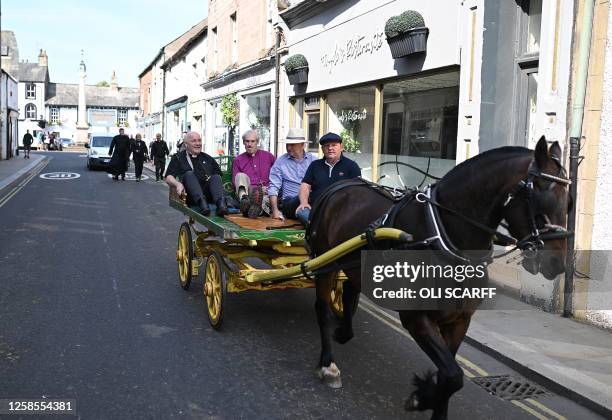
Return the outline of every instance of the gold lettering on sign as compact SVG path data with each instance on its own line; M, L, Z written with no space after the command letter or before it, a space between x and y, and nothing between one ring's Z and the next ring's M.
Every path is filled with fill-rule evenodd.
M375 33L370 35L357 35L341 43L335 43L333 51L325 53L321 58L321 63L326 70L331 74L337 65L346 62L350 60L354 60L365 54L371 54L380 49L383 44L384 36L384 30L379 30Z

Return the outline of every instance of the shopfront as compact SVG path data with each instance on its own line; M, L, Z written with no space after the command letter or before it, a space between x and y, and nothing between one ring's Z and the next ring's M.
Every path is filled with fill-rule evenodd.
M364 177L390 186L410 186L433 182L433 178L425 177L420 171L439 177L455 166L458 160L457 146L460 100L460 43L458 35L461 10L458 4L452 4L444 14L440 14L435 5L410 2L390 2L382 6L376 1L363 1L350 7L341 2L327 8L320 8L320 13L305 21L291 28L290 36L289 56L298 53L305 56L309 64L308 84L291 86L287 83L289 103L289 126L301 126L307 133L309 151L318 151L318 137L331 130L342 137L346 155L355 160L361 168ZM384 32L385 23L390 17L404 12L407 8L413 8L423 15L429 34L426 52L393 60ZM323 16L327 23L322 30L319 24ZM292 16L282 16L291 27Z

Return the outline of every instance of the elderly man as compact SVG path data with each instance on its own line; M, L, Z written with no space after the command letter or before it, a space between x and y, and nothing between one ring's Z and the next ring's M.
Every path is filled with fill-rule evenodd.
M166 171L165 179L168 185L175 188L179 195L183 195L186 191L189 204L196 204L199 208L199 212L206 216L210 214L207 200L214 202L217 206L216 215L223 216L229 214L225 202L223 192L222 173L219 165L211 156L203 152L201 136L196 132L187 132L185 139L185 149L172 156L170 163Z
M156 181L160 181L163 176L163 172L165 167L166 158L169 154L169 150L167 144L162 138L161 134L157 132L155 141L150 145L150 155L154 162L156 177Z
M269 152L258 149L259 143L259 138L256 130L248 130L242 136L245 152L237 156L233 163L232 172L232 179L243 215L253 218L258 217L262 211L262 207L268 209L269 214L269 205L268 201L264 196L268 188L270 170L275 161L275 156Z
M299 189L299 199L300 203L296 211L299 216L298 218L306 225L310 214L311 204L315 203L321 192L334 183L341 180L355 178L361 176L361 171L356 162L342 155L342 138L337 134L330 132L321 137L319 142L323 151L324 157L313 162L308 169L305 174Z
M283 214L289 218L297 218L296 210L300 203L298 195L301 182L309 166L317 158L312 154L305 151L305 143L306 141L303 129L294 128L288 130L285 142L287 153L278 158L272 167L270 173L270 181L268 192L272 213L272 217L276 218L283 219ZM282 214L279 207L282 207Z

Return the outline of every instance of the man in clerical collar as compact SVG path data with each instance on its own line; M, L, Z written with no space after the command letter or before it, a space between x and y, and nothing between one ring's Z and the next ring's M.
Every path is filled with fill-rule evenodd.
M306 140L304 130L299 128L290 128L284 140L286 147L286 153L278 158L272 167L270 173L270 182L268 191L272 212L272 217L280 219L288 218L295 219L301 216L296 214L296 210L300 203L298 195L302 180L309 166L316 158L313 154L306 151L305 146Z
M257 131L251 129L245 132L242 136L245 152L237 156L233 163L232 170L232 181L235 187L236 194L240 202L243 215L253 218L258 217L264 211L269 214L269 202L265 195L268 189L270 170L275 161L275 157L272 153L259 149L259 137Z
M311 207L322 192L329 186L336 182L341 180L360 177L362 172L356 162L346 157L342 154L343 148L342 143L342 139L338 134L330 132L321 137L319 142L323 151L324 157L313 162L309 167L305 174L300 186L299 195L300 204L296 210L296 214L300 215L300 221L308 220Z
M216 204L216 216L223 216L228 214L223 191L222 173L219 165L211 156L203 152L201 136L196 132L191 131L185 135L185 150L173 155L165 175L165 179L169 186L174 187L180 196L187 192L188 204L197 204L200 213L206 216L211 213L207 203L210 201Z

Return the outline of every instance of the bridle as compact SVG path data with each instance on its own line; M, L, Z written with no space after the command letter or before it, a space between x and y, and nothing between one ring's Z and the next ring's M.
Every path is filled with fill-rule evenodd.
M473 262L472 258L465 256L459 248L455 246L446 232L439 215L439 209L454 215L473 226L491 235L491 245L515 246L510 250L494 257L498 258L506 255L517 249L521 250L524 257L529 258L534 257L538 250L543 249L545 241L566 238L574 234L561 226L552 224L547 214L536 214L534 182L537 178L550 182L545 190L552 190L557 184L570 185L572 181L565 177L565 172L558 159L553 157L559 168L557 175L552 175L541 171L534 158L530 164L526 178L520 181L508 195L503 204L504 209L516 200L525 200L527 204L527 214L530 230L530 234L521 239L515 238L468 217L436 201L436 185L428 187L425 191L409 192L399 200L378 220L372 223L371 227L388 225L392 226L396 217L403 207L413 199L427 205L426 216L432 231L433 236L422 241L400 245L404 249L412 249L424 246L432 246L449 254L452 258L467 262ZM546 222L542 228L538 228L536 220L538 216L542 217ZM490 255L482 260L492 260L492 250ZM508 225L500 224L508 230Z
M549 186L545 190L550 191L558 184L563 184L565 187L571 185L571 180L566 177L565 171L556 157L552 157L557 165L559 170L556 176L541 171L534 158L531 162L526 179L520 181L514 189L508 196L504 204L505 209L515 200L520 199L527 201L527 215L529 222L530 234L523 238L516 241L516 248L520 249L526 257L533 256L536 252L544 247L544 242L550 240L564 239L573 235L573 232L569 231L565 228L551 223L547 214L536 214L534 201L535 199L534 181L539 178L549 182ZM538 228L536 220L536 216L541 216L546 222L542 228Z

